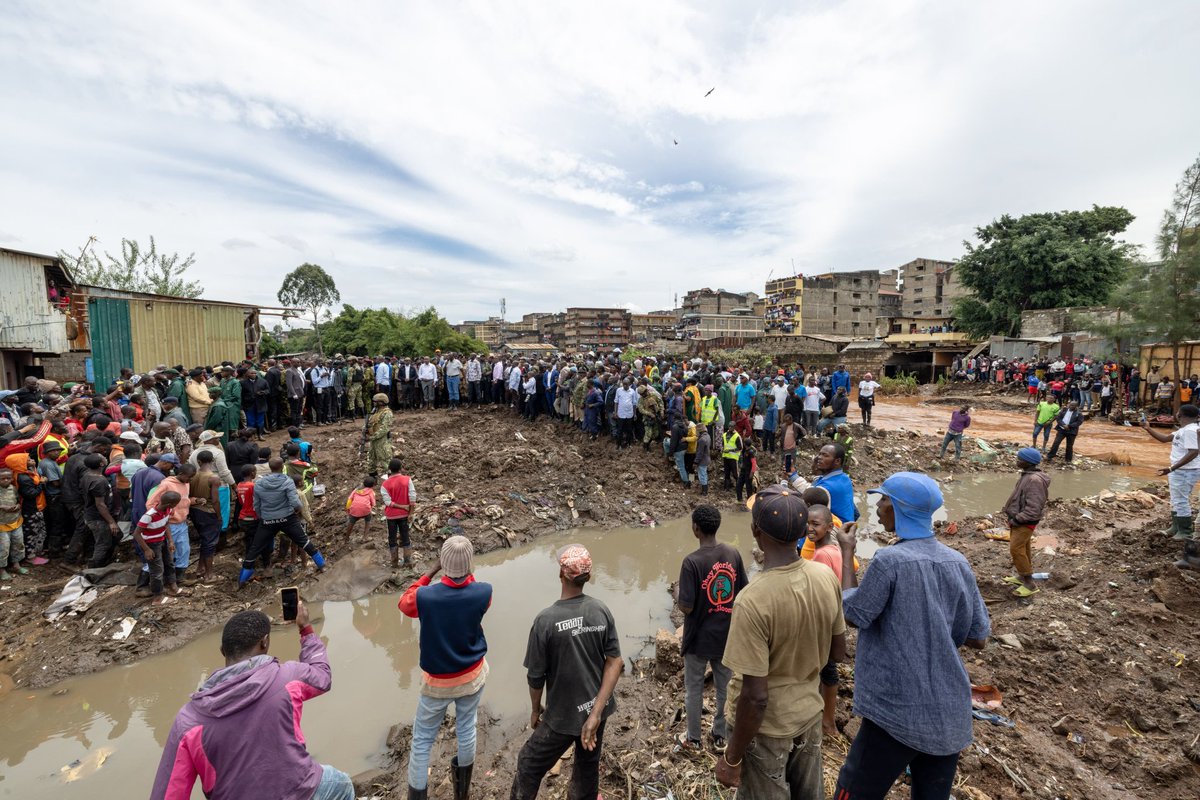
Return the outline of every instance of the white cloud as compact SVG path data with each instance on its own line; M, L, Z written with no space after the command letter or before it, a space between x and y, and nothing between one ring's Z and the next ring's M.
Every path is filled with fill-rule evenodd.
M705 285L758 290L769 271L888 268L916 256L955 257L973 227L1002 214L1122 203L1139 216L1128 238L1147 243L1179 172L1195 157L1200 109L1180 100L1180 76L1190 74L1200 19L1186 0L1165 0L1142 9L1113 1L984 5L846 2L834 5L653 3L412 5L373 0L345 8L312 2L166 4L145 1L115 4L10 3L0 35L0 83L7 103L0 147L22 157L0 161L0 209L6 239L35 250L76 249L92 234L105 246L154 233L161 247L195 255L208 296L272 302L282 276L303 260L321 263L335 275L347 303L405 308L434 304L452 319L485 317L506 297L510 316L582 303L667 308L674 294Z

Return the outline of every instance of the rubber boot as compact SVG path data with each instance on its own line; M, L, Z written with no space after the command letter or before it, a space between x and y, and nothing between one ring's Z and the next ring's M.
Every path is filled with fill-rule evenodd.
M181 588L185 585L186 572L187 572L186 568L175 568L176 585Z
M469 795L473 769L473 764L465 767L459 767L457 756L452 758L452 775L455 800L468 800Z
M1168 528L1163 531L1163 535L1167 537L1174 537L1179 533L1178 522L1178 517L1172 513L1171 518L1171 523Z
M1194 537L1194 519L1189 515L1175 517L1177 528L1177 532L1174 537L1176 540L1187 541L1192 541Z
M1200 544L1194 540L1186 542L1184 548L1183 557L1179 560L1175 562L1175 566L1180 569L1193 570L1200 570Z
M403 565L407 567L413 566L413 548L409 547L403 549Z
M390 566L394 569L398 568L399 564L399 547L389 547L390 559Z
M705 484L701 486L701 495L707 495L708 493L708 486L709 485Z
M152 593L150 585L150 578L149 573L143 570L139 570L135 594L136 597L149 597Z
M427 800L427 789L421 789L419 790L409 786L408 791L408 796L409 800Z

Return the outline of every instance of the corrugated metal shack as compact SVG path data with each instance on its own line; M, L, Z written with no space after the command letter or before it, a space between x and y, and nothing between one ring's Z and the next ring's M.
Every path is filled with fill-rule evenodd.
M94 379L97 385L106 386L117 378L123 366L140 373L159 365L182 365L186 368L257 357L261 333L258 306L203 299L192 299L114 290L100 287L80 285L73 302L82 323L72 345L75 350L91 350Z
M56 256L0 248L0 388L17 388L26 375L41 376L40 358L55 357L69 350L68 335L67 298L73 282L68 272Z

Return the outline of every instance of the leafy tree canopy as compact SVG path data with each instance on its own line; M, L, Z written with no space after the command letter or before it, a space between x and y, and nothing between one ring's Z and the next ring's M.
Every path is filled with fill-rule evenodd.
M328 351L347 355L372 356L380 354L392 354L408 357L430 355L436 350L466 353L488 353L488 347L484 343L458 332L432 306L410 316L384 309L358 309L345 303L340 313L331 320L321 324L321 335ZM288 351L295 352L306 349L304 337L292 335L285 346Z
M158 253L155 239L151 235L149 248L143 248L136 240L122 239L120 257L105 252L103 260L90 251L92 239L78 256L60 250L58 255L77 282L123 291L148 293L189 298L199 298L204 290L198 282L185 280L184 274L194 265L194 253L182 258L177 252L169 255Z
M321 309L332 305L340 300L340 294L332 277L320 265L305 263L286 275L277 295L278 301L287 306L301 307L311 312L313 318L318 350L324 352L319 318Z
M1116 238L1135 218L1125 208L1093 206L1091 210L1030 214L1015 218L1008 215L976 230L977 244L964 242L967 253L955 266L955 276L975 294L959 302L955 314L958 328L980 338L996 334L1013 336L1019 333L1021 312L1025 310L1103 304L1116 284L1123 278L1135 252L1134 247Z

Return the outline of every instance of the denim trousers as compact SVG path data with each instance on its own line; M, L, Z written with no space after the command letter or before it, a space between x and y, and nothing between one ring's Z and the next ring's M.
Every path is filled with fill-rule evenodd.
M680 449L675 453L674 458L679 474L683 482L686 484L690 483L690 479L686 467L686 452L684 449Z
M1051 430L1054 423L1053 419L1045 423L1035 423L1033 430L1033 446L1037 447L1037 438L1040 432L1043 437L1043 442L1042 447L1045 448L1048 443Z
M168 523L169 531L175 546L175 552L173 566L178 569L188 568L190 556L190 542L187 521L179 523Z
M702 486L708 486L708 465L698 466L696 467L699 484Z
M1189 518L1192 514L1192 508L1190 502L1190 496L1200 481L1200 468L1190 469L1177 470L1168 474L1168 485L1170 493L1170 502L1173 515Z
M943 440L939 457L945 456L948 445L953 441L955 449L955 458L957 459L961 456L963 433L956 433L951 431L947 431Z
M460 397L460 387L461 377L447 376L445 380L448 398L452 404L458 404Z
M684 660L685 705L687 720L687 736L690 741L700 741L702 733L702 715L705 669L706 665L711 665L713 674L716 697L716 710L712 727L712 736L725 738L727 734L725 708L727 687L732 675L731 670L723 664L720 658L709 658L685 653Z
M408 779L410 787L419 790L427 788L430 756L431 750L448 707L453 703L455 707L457 751L459 767L465 767L474 763L476 751L476 719L483 688L473 694L458 698L436 698L420 695L414 722L408 768Z
M354 786L351 779L347 774L328 765L322 765L322 778L311 800L354 800L355 796Z
M812 410L803 410L804 419L803 422L805 428L811 433L815 431L820 419L820 411Z

